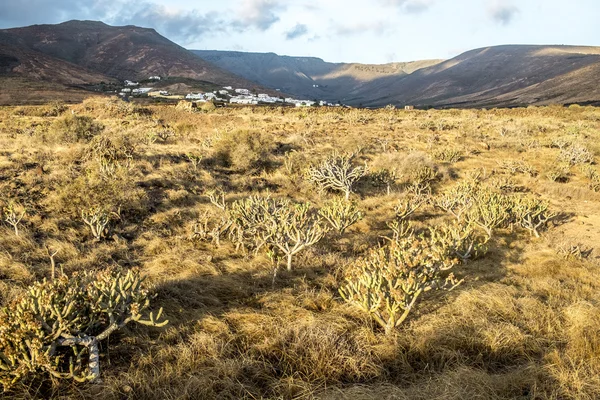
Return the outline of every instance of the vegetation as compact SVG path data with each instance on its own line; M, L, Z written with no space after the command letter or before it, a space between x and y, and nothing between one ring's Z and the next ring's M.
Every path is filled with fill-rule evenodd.
M185 398L464 399L594 399L600 397L600 270L597 240L600 235L600 180L596 163L600 150L600 111L592 107L551 107L502 110L366 110L338 108L224 108L192 113L166 105L143 106L95 97L80 104L6 107L0 109L0 372L1 398L181 399ZM161 307L170 322L163 326Z

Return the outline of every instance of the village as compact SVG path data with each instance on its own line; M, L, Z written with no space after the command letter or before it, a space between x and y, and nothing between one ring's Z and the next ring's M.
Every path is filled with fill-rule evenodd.
M226 86L218 90L202 93L203 92L189 93L185 95L172 94L164 90L157 90L152 87L141 87L139 82L129 80L125 80L123 88L119 92L119 96L125 99L132 97L149 97L179 100L184 99L198 103L207 102L214 102L245 105L274 104L284 104L299 107L326 106L341 106L341 104L335 104L320 100L303 100L287 97L288 98L272 96L265 93L254 93L247 89L243 88L234 88L231 86ZM161 80L161 76L150 76L147 81L156 82Z

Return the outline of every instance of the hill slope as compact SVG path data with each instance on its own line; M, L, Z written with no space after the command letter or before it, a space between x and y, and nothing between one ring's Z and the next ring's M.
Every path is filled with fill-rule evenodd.
M93 73L120 79L142 80L154 75L165 77L179 77L214 83L218 85L231 85L252 88L255 84L217 67L205 61L178 45L158 34L155 30L133 26L112 27L101 22L89 21L70 21L55 25L36 25L19 28L0 30L0 44L21 50L21 64L25 64L34 54L40 59L42 54L49 58L61 60L78 66ZM7 52L4 63L8 65L10 60L14 63L14 56Z
M383 78L393 77L397 78L405 76L421 68L437 64L442 60L430 60L413 62L372 65L352 63L330 63L314 57L300 57L280 56L274 53L249 53L230 51L200 50L191 50L198 56L222 68L268 87L290 93L300 97L311 99L315 98L333 101L340 100L346 102L352 101L352 93L360 92L362 87L370 82Z
M366 92L360 94L366 104L381 105L389 103L400 104L447 106L510 106L534 104L589 102L600 100L600 92L596 82L600 68L600 47L548 46L512 46L491 47L469 51L437 65L419 70L410 75L398 80L386 80L374 81L365 87Z
M343 64L327 63L317 58L284 57L273 54L203 51L194 52L221 67L270 87L278 87L296 95L343 101L351 105L381 106L385 104L448 107L516 106L520 105L581 102L580 103L600 102L600 89L596 83L600 70L600 47L548 46L525 46L509 45L472 50L446 61L425 61L379 65ZM312 84L318 84L320 88L313 88Z

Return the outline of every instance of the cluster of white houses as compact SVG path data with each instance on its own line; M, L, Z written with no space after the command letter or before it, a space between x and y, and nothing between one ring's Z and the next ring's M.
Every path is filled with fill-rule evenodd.
M323 101L302 100L291 98L275 97L264 93L256 94L247 89L239 88L235 89L229 85L219 90L203 93L190 93L185 96L185 99L197 102L219 101L224 103L254 105L261 104L274 104L281 103L292 104L298 107L319 105L322 106L337 106L340 104L334 104ZM156 93L160 96L165 96L170 95L165 91L156 92L152 87L139 87L139 82L124 80L125 87L121 89L119 95L124 97L129 96L152 95ZM158 81L162 78L158 76L152 76L148 80Z
M250 90L241 88L234 89L230 86L221 88L221 90L204 93L190 93L186 95L185 99L201 102L212 101L212 100L232 103L233 104L245 104L249 105L282 103L293 104L298 107L319 105L322 106L333 106L335 105L324 101L301 100L292 98L275 97L264 93L258 94L251 93Z

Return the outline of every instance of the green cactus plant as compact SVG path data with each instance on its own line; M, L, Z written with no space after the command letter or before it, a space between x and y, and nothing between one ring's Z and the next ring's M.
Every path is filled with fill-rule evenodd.
M54 280L38 282L29 287L23 296L8 307L0 309L0 381L5 391L29 374L45 373L57 378L72 379L82 382L99 380L100 376L99 351L98 344L114 332L131 322L160 327L169 322L161 319L162 308L156 315L151 311L147 319L142 316L150 305L151 296L143 286L144 279L137 270L122 271L113 269L103 271L78 273L68 277L64 275Z

